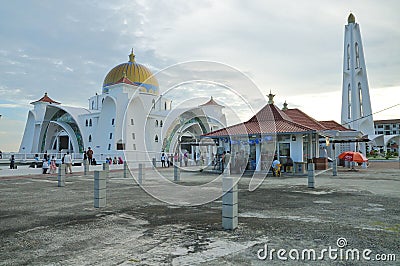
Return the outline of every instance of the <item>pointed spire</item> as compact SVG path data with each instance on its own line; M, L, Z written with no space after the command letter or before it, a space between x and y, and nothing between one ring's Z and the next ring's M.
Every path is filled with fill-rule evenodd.
M348 23L350 24L351 23L355 23L355 17L351 12L350 15L348 17Z
M286 99L283 105L283 109L281 110L286 111L289 109L287 107L288 105L286 101Z
M268 99L269 99L268 104L274 104L274 100L273 99L275 95L274 96L271 92L271 89L269 95L267 95Z
M135 61L135 56L133 50L133 49L132 47L131 54L129 56L129 62L134 63Z

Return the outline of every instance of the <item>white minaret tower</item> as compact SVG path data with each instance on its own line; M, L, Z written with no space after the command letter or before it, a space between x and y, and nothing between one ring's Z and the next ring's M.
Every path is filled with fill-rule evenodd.
M367 75L359 24L356 23L354 15L350 13L348 19L348 23L345 27L344 44L343 76L341 122L346 127L360 131L365 135L374 135L374 126L369 91Z

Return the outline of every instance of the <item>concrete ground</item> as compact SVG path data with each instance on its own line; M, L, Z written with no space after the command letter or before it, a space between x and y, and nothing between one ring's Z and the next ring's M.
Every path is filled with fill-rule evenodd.
M278 258L277 249L284 249L287 253L279 253L288 265L400 265L400 170L398 162L372 162L369 168L354 172L344 168L339 168L338 176L333 177L330 170L317 175L315 189L307 189L307 178L289 175L281 177L268 177L259 188L252 192L248 192L249 176L239 180L239 227L233 231L226 231L221 228L221 198L211 203L193 207L173 206L159 201L145 193L132 177L123 178L121 170L112 169L107 185L107 207L98 209L93 208L93 172L86 176L79 172L67 176L65 187L58 187L56 175L44 175L26 170L19 169L11 175L7 175L4 169L0 171L0 265L231 265L279 265L283 262ZM194 186L214 179L216 175L194 172L182 172L180 184ZM370 250L369 260L346 260L343 254L349 249ZM316 261L310 261L305 253L305 259L301 258L301 252L310 249L317 251ZM336 256L342 252L342 260L332 255L332 260L323 249L337 249ZM168 178L172 178L172 168L159 170ZM263 256L267 247L268 256L274 248L276 252L261 261L256 254ZM393 261L377 262L377 258L385 258ZM144 182L153 182L149 176L144 176ZM322 252L324 260L318 260ZM345 238L340 240L340 249L337 242L339 238ZM300 253L296 261L296 250Z

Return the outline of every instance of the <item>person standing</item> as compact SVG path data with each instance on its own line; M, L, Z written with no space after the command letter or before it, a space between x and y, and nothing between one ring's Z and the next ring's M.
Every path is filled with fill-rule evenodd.
M166 167L165 160L166 162L166 158L165 153L162 153L161 157L162 167Z
M272 163L271 168L272 166L273 176L280 176L280 162L277 157L278 156L274 156L274 161Z
M50 166L50 174L55 174L56 172L57 167L56 162L55 156L53 155L51 159Z
M71 175L72 173L72 158L70 154L69 153L68 151L67 153L64 157L64 162L66 165L66 173L68 173L68 169Z
M188 165L188 158L189 160L187 150L184 154L184 163L186 168Z
M93 154L94 153L92 149L90 148L92 147L88 147L88 151L86 153L89 163L90 166L92 164Z
M10 162L10 169L15 169L15 159L14 155L11 155Z
M47 173L49 166L47 155L48 154L44 154L44 156L42 162L42 169L43 173L42 171L43 174L47 174Z

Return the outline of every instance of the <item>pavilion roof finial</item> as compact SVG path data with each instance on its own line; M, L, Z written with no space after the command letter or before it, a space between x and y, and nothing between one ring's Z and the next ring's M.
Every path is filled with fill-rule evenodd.
M287 108L288 106L287 101L286 103L286 99L283 105L283 109L281 110L285 111L289 109Z
M272 94L271 89L269 95L267 95L267 96L269 100L268 99L268 104L274 104L274 100L273 99L275 95Z

